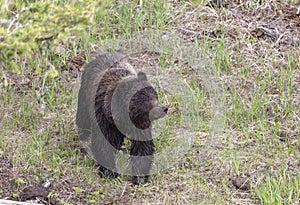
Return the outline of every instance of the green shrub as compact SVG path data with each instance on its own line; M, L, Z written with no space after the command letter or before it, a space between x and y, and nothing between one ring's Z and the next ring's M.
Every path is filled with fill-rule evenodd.
M87 26L93 25L95 14L102 16L109 1L85 0L70 1L64 0L59 0L55 1L49 0L40 1L30 0L25 1L21 0L14 0L10 1L4 0L0 0L0 67L2 66L9 69L15 70L19 69L16 63L22 58L31 56L37 49L53 47L59 42L70 40L70 37L75 37L81 35L86 32Z

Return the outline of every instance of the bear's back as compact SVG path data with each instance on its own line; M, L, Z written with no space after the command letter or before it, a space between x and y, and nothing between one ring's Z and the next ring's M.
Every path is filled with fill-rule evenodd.
M116 52L112 53L105 54L98 56L94 59L88 63L84 66L84 71L82 75L81 82L81 86L86 86L92 82L98 77L100 77L103 73L104 71L112 67L119 62L123 61L127 61L126 55L123 54L119 52Z
M81 84L78 97L78 107L76 119L77 127L81 130L85 130L88 132L82 132L82 134L79 134L80 139L86 139L90 132L91 126L91 121L95 113L95 110L105 113L107 117L111 116L109 104L114 90L120 81L125 78L133 76L138 76L136 72L133 68L127 61L127 56L119 52L115 52L113 53L109 53L97 56L96 58L92 60L84 66L84 71L81 78ZM99 119L95 120L99 122Z

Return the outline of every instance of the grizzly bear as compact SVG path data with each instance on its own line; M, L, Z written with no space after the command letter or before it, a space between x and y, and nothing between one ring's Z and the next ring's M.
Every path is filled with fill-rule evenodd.
M133 185L147 182L153 159L154 149L154 145L151 133L151 122L166 115L168 108L159 103L157 93L153 87L148 81L145 73L141 72L137 73L129 63L127 57L118 51L110 54L104 54L97 57L85 65L81 80L81 85L78 98L78 107L76 121L78 131L79 139L90 148L88 151L100 165L99 172L103 177L117 177L115 158L116 151L121 149L125 137L129 138L131 142L130 155L132 181Z

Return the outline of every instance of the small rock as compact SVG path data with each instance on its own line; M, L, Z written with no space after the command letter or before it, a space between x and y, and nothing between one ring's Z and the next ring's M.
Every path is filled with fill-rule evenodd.
M288 140L287 135L288 134L284 131L281 131L280 134L279 140L283 142L286 142Z
M237 189L244 190L249 190L250 188L250 178L245 176L237 176L232 178L232 183Z

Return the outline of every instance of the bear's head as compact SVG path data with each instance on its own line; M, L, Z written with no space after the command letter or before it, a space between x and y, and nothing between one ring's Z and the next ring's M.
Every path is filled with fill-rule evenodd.
M150 127L152 121L163 117L167 114L168 108L164 106L158 101L158 97L157 93L153 87L148 83L145 73L139 71L138 76L138 81L145 87L140 90L137 91L132 97L129 104L129 115L132 122L137 128L141 129L145 129L149 127Z
M116 102L115 107L116 109L112 110L113 115L115 114L114 119L120 120L118 124L128 131L129 128L135 129L139 129L143 130L151 127L151 121L161 118L165 116L168 110L168 108L163 105L159 102L157 93L153 87L148 81L145 73L139 72L136 76L125 79L119 84L114 93L113 101L112 103ZM126 123L129 121L130 125ZM131 128L134 126L136 128Z

